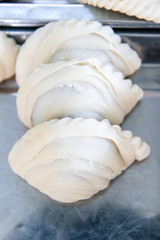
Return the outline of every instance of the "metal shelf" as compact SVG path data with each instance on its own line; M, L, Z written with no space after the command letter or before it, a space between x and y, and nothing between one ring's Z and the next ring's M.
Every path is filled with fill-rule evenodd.
M76 18L87 18L91 20L96 20L104 24L108 24L114 28L130 28L139 29L143 28L148 29L160 29L160 24L158 24L137 19L137 18L128 16L117 12L109 11L91 6L80 4L76 1L68 3L70 1L62 1L58 2L53 1L45 4L38 1L38 3L32 2L34 3L0 3L0 26L25 27L34 27L41 26L51 21L56 21L61 19Z

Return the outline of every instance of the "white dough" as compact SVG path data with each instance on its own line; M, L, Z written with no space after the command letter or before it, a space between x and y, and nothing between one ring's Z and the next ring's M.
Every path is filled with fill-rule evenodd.
M72 19L70 20L62 20L58 22L54 22L50 23L45 26L40 28L33 33L25 42L21 48L17 59L16 70L16 79L18 84L21 85L23 81L27 78L29 74L42 64L51 62L55 62L59 60L71 60L75 58L83 59L87 58L96 57L101 60L104 65L109 63L113 64L116 69L123 72L124 76L130 75L136 71L141 66L141 61L136 52L130 48L128 44L121 43L120 37L114 33L112 29L108 26L103 26L99 23L94 21L90 21L85 19Z
M102 8L106 8L108 10L112 10L121 12L131 16L136 16L137 18L144 19L149 21L153 21L157 23L160 23L160 0L79 0L79 2L95 6Z
M69 116L72 117L81 117L88 118L95 117L98 121L106 118L113 124L118 124L122 122L126 114L128 114L136 104L143 96L143 91L136 85L132 84L131 80L124 80L123 75L119 72L113 72L112 65L101 66L101 62L96 59L88 59L84 60L78 60L64 61L42 65L31 74L21 86L18 92L17 103L18 114L20 119L26 126L31 127L36 125L41 122L56 118L61 118Z
M19 50L19 44L18 46L13 38L6 37L8 36L2 31L0 31L0 82L13 76L15 73L16 58Z
M140 161L147 157L150 151L149 146L138 137L132 137L132 133L129 131L122 131L119 126L111 126L107 120L99 121L92 119L83 119L79 118L75 119L67 118L59 120L53 120L42 123L31 129L15 144L9 155L9 163L14 172L22 177L30 184L57 201L66 202L75 202L82 199L87 199L99 191L107 187L111 179L115 178L117 176L137 159Z

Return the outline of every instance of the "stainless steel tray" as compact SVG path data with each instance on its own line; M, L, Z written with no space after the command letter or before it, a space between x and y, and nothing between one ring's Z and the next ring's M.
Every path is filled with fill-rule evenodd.
M21 27L28 26L26 27L40 26L45 24L50 21L56 21L61 19L72 18L87 18L91 20L98 20L104 24L108 24L113 27L120 28L135 28L139 29L143 28L150 29L160 29L160 24L156 24L152 22L148 22L116 12L111 11L107 11L104 9L99 9L92 6L84 5L78 3L78 0L53 0L47 1L43 0L27 1L23 1L3 1L0 4L0 26L16 26Z
M29 185L23 180L12 172L8 163L8 154L14 143L25 133L26 129L17 117L16 106L17 85L13 79L0 84L0 240L160 240L160 145L160 68L159 64L160 58L158 52L160 48L159 43L160 42L159 29L154 32L144 30L138 31L118 30L118 31L125 41L138 51L143 59L143 65L139 72L132 76L132 80L143 88L145 93L144 98L126 118L122 126L123 128L132 130L134 134L141 137L150 144L152 152L149 158L139 163L135 163L125 172L111 183L108 189L85 201L71 205L67 205L56 202L52 200ZM3 29L11 36L15 37L19 42L23 42L34 29L10 28L4 26ZM103 9L101 13L103 16Z

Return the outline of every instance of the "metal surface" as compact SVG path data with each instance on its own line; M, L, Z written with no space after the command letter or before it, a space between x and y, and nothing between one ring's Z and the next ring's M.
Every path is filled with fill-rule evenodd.
M31 3L24 1L20 1L25 3L18 4L16 0L16 3L0 3L0 25L3 26L31 27L36 26L40 26L45 24L50 21L56 21L61 19L74 18L87 18L91 20L97 20L104 24L108 24L113 27L120 28L134 28L139 29L143 28L150 29L159 29L160 25L152 22L148 22L116 12L110 11L105 10L107 9L102 9L95 7L81 4L76 1L56 1L41 1L34 1Z
M135 163L126 171L112 182L107 190L101 192L92 198L86 201L71 205L65 205L54 201L27 184L26 182L12 172L7 161L8 154L14 143L25 133L26 129L19 120L16 113L16 93L6 93L6 89L15 89L12 79L9 83L3 83L0 88L0 162L0 240L87 240L91 239L96 240L156 240L160 239L160 190L159 186L160 182L160 150L159 146L160 140L160 130L159 126L160 122L160 92L159 67L152 65L145 65L141 70L133 79L146 89L144 98L126 119L123 125L123 129L129 129L133 131L134 135L140 136L151 145L152 152L149 158L139 163ZM148 69L151 75L145 78L145 73Z
M23 180L12 172L8 163L8 154L14 143L27 131L18 118L16 108L16 102L17 86L13 78L0 84L0 240L160 240L160 234L160 146L160 57L160 37L159 24L149 23L106 10L76 4L76 1L62 0L58 1L48 0L44 6L44 1L14 1L17 2L31 2L26 4L20 5L4 3L0 4L0 21L1 29L21 43L28 37L37 26L42 25L49 21L72 17L83 17L99 21L103 23L109 23L122 37L124 42L128 42L140 55L144 63L140 71L132 76L132 80L145 90L144 98L126 118L122 126L123 128L132 130L134 135L137 135L150 144L152 152L149 158L139 163L136 162L130 167L119 177L112 181L108 189L99 193L90 199L82 202L71 205L67 205L56 202L52 200L29 185ZM122 26L124 28L134 28L138 30L121 30ZM27 28L8 27L10 26L26 26ZM146 29L140 30L137 29L142 27ZM158 29L153 31L153 27ZM43 21L41 18L43 14Z

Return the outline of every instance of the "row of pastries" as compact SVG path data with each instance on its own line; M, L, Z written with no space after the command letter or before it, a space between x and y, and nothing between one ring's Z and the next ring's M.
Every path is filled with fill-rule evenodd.
M150 147L138 137L134 137L130 131L122 131L121 126L111 124L119 124L123 122L124 118L143 97L143 90L126 77L132 74L140 68L141 61L136 52L120 39L109 26L103 26L97 22L84 19L72 19L50 23L38 29L27 39L18 52L19 47L16 46L18 56L16 62L16 79L19 86L17 101L17 112L22 123L31 129L14 145L9 155L9 162L12 170L23 178L30 184L57 201L64 202L75 202L79 200L86 199L108 186L110 181L116 177L136 160L141 161L149 155Z

